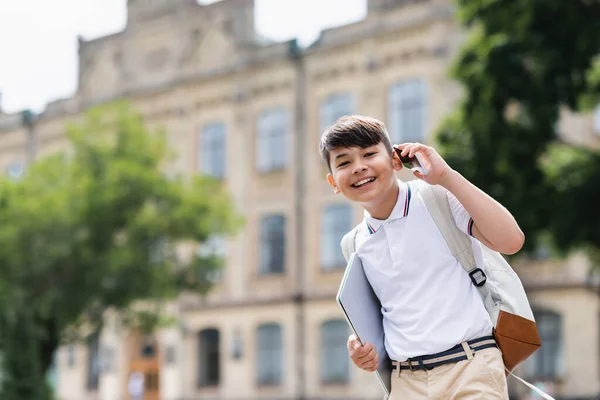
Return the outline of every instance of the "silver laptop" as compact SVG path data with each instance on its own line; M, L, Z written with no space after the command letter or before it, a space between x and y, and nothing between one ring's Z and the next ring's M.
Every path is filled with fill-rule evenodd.
M351 328L362 344L368 342L374 345L379 357L379 366L375 374L385 393L387 400L391 392L391 363L385 349L384 340L383 317L381 311L381 305L366 276L360 259L354 252L350 258L336 298L338 303L342 309Z

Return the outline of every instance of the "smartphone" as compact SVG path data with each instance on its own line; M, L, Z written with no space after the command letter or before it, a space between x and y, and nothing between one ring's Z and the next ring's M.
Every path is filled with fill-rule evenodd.
M423 176L428 174L428 169L424 165L422 161L419 153L415 153L414 157L402 156L401 153L403 151L397 148L394 148L403 165L407 168L411 170L420 172Z

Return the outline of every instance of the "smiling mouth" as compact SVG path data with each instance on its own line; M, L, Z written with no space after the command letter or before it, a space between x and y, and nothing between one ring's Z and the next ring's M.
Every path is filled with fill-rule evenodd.
M356 183L351 185L351 186L355 188L359 188L372 182L376 180L375 176L370 178L366 178Z

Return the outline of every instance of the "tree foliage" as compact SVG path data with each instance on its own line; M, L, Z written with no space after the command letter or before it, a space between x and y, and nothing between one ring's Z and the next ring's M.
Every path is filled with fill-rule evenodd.
M557 123L561 109L580 111L595 104L600 93L600 63L597 58L600 53L600 2L595 0L458 0L459 18L470 34L455 63L451 74L464 86L465 96L457 111L441 125L438 137L444 155L451 165L462 173L472 182L505 205L516 217L527 237L526 248L531 250L544 232L549 233L560 250L588 247L600 247L600 213L594 211L600 202L600 155L593 150L577 148L560 140Z
M25 328L35 348L27 350L38 357L39 365L29 364L30 371L47 371L58 344L78 337L83 332L95 332L100 328L106 310L117 310L127 321L139 323L138 328L150 329L159 320L154 317L161 310L146 307L138 310L139 303L155 305L172 298L185 289L205 294L211 286L210 276L221 264L216 255L195 253L193 249L214 235L231 235L240 223L226 189L221 183L205 176L169 177L165 172L173 154L169 152L163 131L150 132L144 125L142 118L123 101L90 110L80 123L69 125L67 130L72 148L71 155L57 154L41 159L30 166L25 176L19 181L7 179L0 181L0 316L4 329L0 331L4 351L11 360L11 336ZM5 375L17 374L11 363L5 363Z

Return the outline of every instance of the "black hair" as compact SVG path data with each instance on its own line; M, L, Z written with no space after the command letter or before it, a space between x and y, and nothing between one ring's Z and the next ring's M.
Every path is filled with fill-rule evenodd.
M391 154L393 150L392 144L384 123L374 118L356 115L342 117L324 132L321 139L319 149L321 157L327 165L330 172L332 171L329 157L331 151L340 148L347 148L354 147L365 148L376 145L383 142L389 154Z

